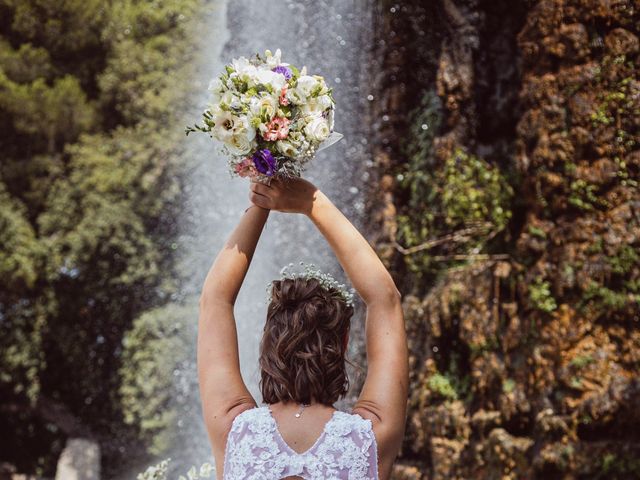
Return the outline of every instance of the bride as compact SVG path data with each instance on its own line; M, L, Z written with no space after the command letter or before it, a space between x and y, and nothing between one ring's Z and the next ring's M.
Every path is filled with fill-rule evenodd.
M218 479L389 479L393 462L400 448L405 427L408 380L408 353L400 295L390 275L366 240L323 192L303 178L273 179L270 185L252 182L250 196L251 204L210 268L201 292L197 357L199 382L204 418L216 462ZM348 294L330 276L318 273L274 280L260 347L261 392L265 406L259 407L245 385L240 373L237 338L233 307L270 210L306 214L327 240L354 287L366 305L366 343L368 370L363 387L351 413L339 411L332 405L347 392L348 381L345 370L345 357L353 308Z

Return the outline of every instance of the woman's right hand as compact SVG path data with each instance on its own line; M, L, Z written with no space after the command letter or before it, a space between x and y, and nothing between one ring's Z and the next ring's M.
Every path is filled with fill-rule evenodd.
M269 185L264 184L253 180L250 185L251 190L250 195L250 199L252 203L260 207L283 212L310 214L315 200L320 191L317 187L307 180L298 177L284 178L274 177Z

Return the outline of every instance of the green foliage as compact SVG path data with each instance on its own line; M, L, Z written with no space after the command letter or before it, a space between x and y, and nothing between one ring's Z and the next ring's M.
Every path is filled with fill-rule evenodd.
M535 282L529 286L529 294L530 300L533 306L538 309L545 312L550 313L557 309L557 305L556 301L552 295L550 289L550 285L548 281L545 281L540 278L536 278Z
M101 39L96 35L108 14L107 4L100 0L67 0L60 2L41 0L8 0L8 4L13 10L13 16L11 26L12 33L23 43L29 42L42 46L55 55L78 53L93 47L99 47Z
M52 427L34 406L42 399L55 401L98 437L113 439L104 461L109 466L119 465L117 457L139 433L154 449L162 445L162 425L171 418L158 391L171 380L178 339L167 332L166 344L150 326L152 320L166 326L182 312L176 305L153 311L174 293L178 274L175 270L176 221L182 203L181 184L184 167L178 148L182 133L173 127L186 93L192 39L187 21L192 21L201 0L104 1L94 0L0 0L0 216L0 409L5 402L30 412L28 416L6 416L0 419L0 430L10 432L0 440L3 459L24 465L40 465L37 475L50 477L58 456L52 445L37 445L33 450L16 447L33 438L45 439ZM139 372L123 369L121 349L124 336L138 345L140 358L127 349L127 360L137 364ZM150 376L151 390L134 374L145 370L153 357L158 364ZM158 357L163 348L175 348L173 353ZM125 392L121 399L112 392ZM131 405L138 398L139 410Z
M159 1L155 0L152 8L143 3L125 1L117 3L113 8L112 15L104 33L105 37L114 39L113 51L108 58L106 67L97 79L101 89L103 105L118 114L122 123L129 125L146 118L152 118L162 124L172 113L166 109L166 105L176 103L183 91L172 87L175 79L167 74L184 65L190 54L187 43L178 40L186 33L180 28L187 18L194 14L198 2L192 0L170 1Z
M87 130L92 126L95 113L77 79L69 75L56 79L51 86L42 78L38 78L31 83L25 84L13 83L0 69L0 109L12 119L16 132L39 138L36 142L44 147L50 152L54 151L56 146L75 140L80 133Z
M4 290L19 291L33 287L37 279L39 271L44 260L45 250L36 237L36 233L32 226L25 217L26 209L23 204L9 195L4 186L0 182L0 244L4 247L0 251L0 276Z
M135 480L167 480L168 476L168 469L171 459L168 458L155 465L147 468L144 472L137 475ZM211 478L212 474L215 474L215 468L208 462L204 462L199 468L199 469L193 466L187 471L187 477L180 475L177 480L194 480L207 478Z
M191 332L188 328L197 316L197 300L190 305L186 306L172 304L145 312L135 320L130 330L126 332L123 341L122 364L120 370L122 383L119 390L122 404L125 422L138 426L142 437L150 445L149 451L154 454L162 454L168 450L171 430L178 416L172 404L174 372L189 356L192 344Z
M50 79L53 74L53 68L51 62L49 51L40 47L36 47L29 43L20 45L17 49L13 49L9 43L4 39L0 37L0 64L5 75L13 82L20 84L27 84L33 82L39 78L44 79Z
M172 459L168 458L155 465L148 467L145 471L141 473L136 476L136 480L166 480L167 474L168 466L171 460Z

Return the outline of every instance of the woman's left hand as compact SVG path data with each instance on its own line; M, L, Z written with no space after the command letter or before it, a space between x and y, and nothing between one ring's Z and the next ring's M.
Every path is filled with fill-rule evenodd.
M274 177L268 185L252 180L251 186L250 199L252 203L260 207L283 212L300 213L309 214L312 208L314 201L319 190L310 182L304 179L298 177L294 177L285 179Z

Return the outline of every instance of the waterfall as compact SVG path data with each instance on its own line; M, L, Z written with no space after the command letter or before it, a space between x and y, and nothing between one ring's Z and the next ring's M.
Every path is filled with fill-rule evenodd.
M319 153L304 175L322 189L351 220L358 224L363 222L364 202L362 191L370 168L368 106L373 99L371 92L370 56L372 37L372 7L368 1L315 0L264 2L256 0L215 1L206 2L202 18L203 27L199 35L198 73L193 80L193 98L185 117L189 125L198 120L208 101L207 88L210 79L221 72L225 63L236 57L281 48L283 61L301 67L306 65L310 74L324 75L337 103L335 129L345 135L340 142ZM188 281L182 288L183 295L196 297L214 257L248 205L248 180L229 177L225 158L219 155L214 141L203 134L193 134L185 139L185 151L192 169L187 180L187 228L181 241L183 270ZM268 282L277 277L282 266L290 262L312 262L343 280L343 274L324 239L305 216L272 212L256 251L245 282L238 296L235 312L238 329L241 367L244 379L257 402L261 402L258 386L258 347L266 312L266 289ZM181 408L180 433L171 457L184 464L198 464L211 459L210 447L202 419L196 379L194 335L194 356L177 376L186 399Z

